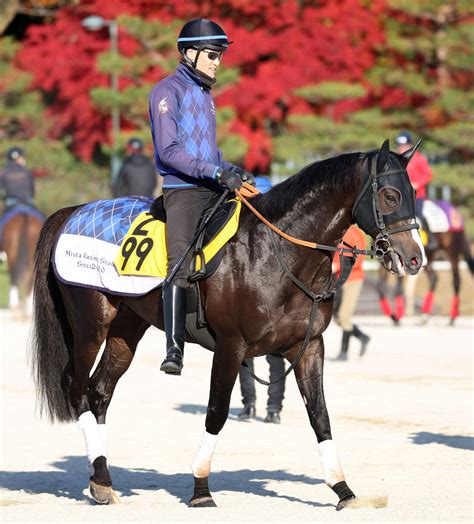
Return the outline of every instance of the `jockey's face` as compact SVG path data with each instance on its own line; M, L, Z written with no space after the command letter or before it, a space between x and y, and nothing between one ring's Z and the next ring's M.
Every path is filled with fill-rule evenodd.
M212 78L216 78L216 73L222 59L222 53L217 52L209 49L203 49L199 54L198 60L195 68L208 76ZM197 49L187 49L187 56L194 62L197 53Z

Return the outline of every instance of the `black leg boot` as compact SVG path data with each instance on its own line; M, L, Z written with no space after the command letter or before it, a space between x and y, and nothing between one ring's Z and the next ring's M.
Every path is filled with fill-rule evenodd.
M368 344L370 340L370 337L359 329L358 326L354 325L353 328L352 334L359 340L360 340L361 344L360 356L364 355L367 349Z
M187 293L187 289L183 287L175 285L168 285L163 290L163 306L167 353L165 360L161 364L160 370L168 374L176 375L180 375L183 365L183 361L185 337L186 303Z
M352 334L352 331L343 331L343 335L341 345L341 349L340 353L336 359L336 360L340 361L344 361L348 360L348 356L347 356L349 344L349 341Z

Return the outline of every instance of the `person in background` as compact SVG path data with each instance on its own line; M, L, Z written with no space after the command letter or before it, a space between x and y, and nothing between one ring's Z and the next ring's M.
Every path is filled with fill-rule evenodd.
M430 230L429 226L423 213L423 205L424 201L427 197L427 186L434 176L426 158L418 151L416 151L410 161L407 167L407 171L412 185L416 192L416 215L422 222L422 226L428 236L427 249L433 249L437 247L437 242ZM414 145L412 135L408 131L404 131L396 137L396 143L398 147L398 153L402 154Z
M336 323L342 328L343 332L340 352L337 358L340 361L346 361L348 357L349 341L352 336L356 337L361 343L360 356L363 356L366 352L370 337L361 331L359 327L353 323L352 319L362 288L365 275L362 266L365 256L359 255L348 279L342 287L338 291L342 294L335 317ZM355 225L352 225L342 239L352 246L362 249L366 249L366 241L364 233ZM340 271L340 265L339 256L337 253L333 261L333 272L337 275ZM341 243L341 247L345 247Z
M122 165L115 184L113 188L113 196L116 198L134 195L141 195L149 197L154 197L155 190L157 183L157 177L155 167L153 163L143 152L144 147L142 141L137 138L132 138L128 141L127 148L127 156Z
M242 402L244 406L238 417L239 420L256 419L256 394L255 383L249 371L254 372L254 358L246 359L248 369L241 367L239 374L240 384L242 396ZM280 424L281 420L280 414L284 397L285 383L285 378L282 381L275 384L271 384L268 388L267 415L264 422ZM274 381L282 377L285 372L285 362L281 355L274 355L270 354L265 357L270 367L270 382ZM264 176L256 176L255 179L257 189L262 193L267 192L272 186L270 180Z
M154 147L156 167L163 177L163 202L166 214L166 234L168 278L193 238L203 210L212 198L225 190L232 192L241 187L243 182L254 183L253 175L224 160L217 146L216 127L216 108L210 91L216 81L217 71L231 42L222 27L208 19L195 19L186 23L178 34L177 45L181 60L174 74L163 79L154 86L149 98L149 114ZM188 276L191 252L169 284L163 286L163 314L166 339L166 357L159 370L172 375L180 375L183 367Z
M0 172L0 190L3 194L4 202L4 212L16 205L22 203L34 206L35 186L32 172L26 168L26 157L23 149L15 146L9 149L6 154L7 162L5 169Z

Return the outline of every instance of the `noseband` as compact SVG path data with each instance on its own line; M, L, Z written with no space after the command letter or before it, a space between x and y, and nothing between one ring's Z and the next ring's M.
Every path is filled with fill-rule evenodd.
M390 239L390 235L401 232L420 228L415 219L415 195L407 174L406 169L389 170L377 174L376 157L369 159L370 167L367 171L366 178L357 197L353 208L352 215L355 222L367 233L378 231L372 249L372 253L378 260L382 260L384 256L394 251ZM406 178L404 191L406 198L401 200L400 208L390 216L384 216L381 209L380 202L379 190L387 185L381 180L397 179L401 176ZM409 218L413 219L413 223L395 227L388 227L392 224ZM372 201L372 214L368 210L370 197ZM360 205L365 201L366 205Z

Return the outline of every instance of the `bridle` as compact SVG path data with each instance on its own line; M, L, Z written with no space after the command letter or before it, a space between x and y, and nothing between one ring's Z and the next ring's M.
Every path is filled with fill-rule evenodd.
M415 222L415 212L414 191L412 199L405 203L401 202L401 209L405 211L407 217L400 218L401 213L397 213L394 218L389 219L391 223L397 222L405 218L409 217L413 219L412 223L396 227L391 227L387 222L381 209L379 197L379 189L385 185L380 183L381 177L405 176L408 182L408 175L405 169L394 169L377 173L377 163L376 158L369 158L369 168L367 171L366 178L356 199L352 212L353 219L357 223L367 232L369 232L360 224L364 222L364 213L365 209L361 209L360 205L371 187L372 211L373 224L378 232L374 240L370 255L375 257L380 261L387 255L394 252L389 236L397 233L414 229L419 229L419 225Z

